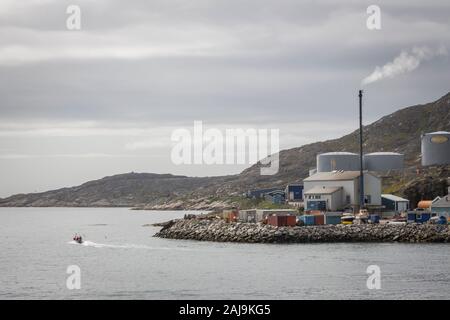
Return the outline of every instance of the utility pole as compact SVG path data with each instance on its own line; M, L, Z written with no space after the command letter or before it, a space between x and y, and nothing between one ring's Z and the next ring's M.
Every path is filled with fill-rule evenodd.
M363 135L362 114L362 101L363 91L359 89L359 126L360 126L359 130L359 134L360 156L360 177L359 181L360 185L360 209L363 209L365 206L364 182L363 169Z

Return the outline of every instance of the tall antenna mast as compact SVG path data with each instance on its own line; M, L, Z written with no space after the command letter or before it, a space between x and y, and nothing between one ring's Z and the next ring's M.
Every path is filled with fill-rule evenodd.
M365 206L365 199L364 186L363 165L363 135L362 114L362 101L363 91L359 89L359 136L360 158L360 180L359 178L360 186L360 209L364 208Z

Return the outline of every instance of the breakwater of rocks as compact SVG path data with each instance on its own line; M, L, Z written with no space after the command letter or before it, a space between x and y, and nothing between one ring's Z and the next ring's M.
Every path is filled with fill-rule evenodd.
M431 242L450 243L450 226L442 225L418 224L395 225L390 224L334 225L283 227L276 227L268 225L248 223L228 223L219 219L210 220L204 219L181 219L168 222L154 237L177 239L184 239L204 241L251 243L285 243L338 242L416 242L420 243Z

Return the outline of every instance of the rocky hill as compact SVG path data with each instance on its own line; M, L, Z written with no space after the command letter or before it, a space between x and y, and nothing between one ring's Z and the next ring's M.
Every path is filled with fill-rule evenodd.
M24 207L28 206L47 207L58 207L62 206L83 207L129 207L160 203L177 197L187 193L193 190L200 190L221 179L226 180L225 178L219 177L212 178L204 177L190 177L167 174L135 173L126 173L107 177L97 180L87 182L79 186L38 193L14 195L5 199L0 199L0 206L15 206Z
M323 152L340 151L358 152L358 130L337 139L313 143L299 147L281 151L279 172L273 176L260 176L260 164L255 164L237 175L213 177L192 177L143 173L132 173L117 175L85 183L79 186L40 193L16 195L0 200L0 206L134 206L158 209L176 209L189 208L193 209L216 208L232 205L232 199L248 189L273 186L282 186L290 182L298 181L307 176L309 169L315 166L316 155ZM420 136L422 132L441 131L450 131L450 92L436 101L422 105L417 105L405 108L388 115L373 123L364 127L364 152L388 151L404 153L407 169L384 180L385 188L396 194L413 196L415 200L420 197L420 192L415 192L424 182L436 186L435 179L441 181L438 187L427 188L427 197L439 195L446 190L448 173L448 167L433 171L428 168L422 168L419 175L416 169L420 167Z

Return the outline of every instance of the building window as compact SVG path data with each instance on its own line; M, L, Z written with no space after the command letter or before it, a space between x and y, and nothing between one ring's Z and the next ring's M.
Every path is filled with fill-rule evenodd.
M346 203L349 204L350 204L351 200L351 199L350 195L346 195Z
M365 198L365 203L366 203L370 204L371 202L371 195L366 195Z
M421 214L417 214L416 219L421 220L422 219L422 215Z

